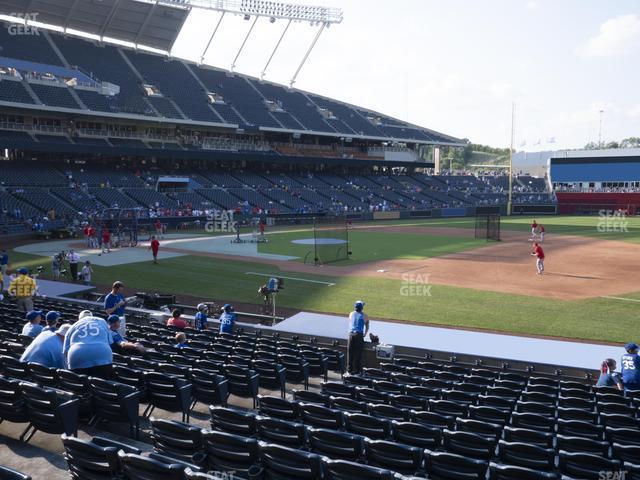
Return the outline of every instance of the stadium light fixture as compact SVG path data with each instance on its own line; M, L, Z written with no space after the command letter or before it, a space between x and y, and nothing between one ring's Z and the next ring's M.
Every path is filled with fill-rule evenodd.
M343 13L341 9L329 7L301 5L267 0L158 0L159 4L183 7L187 6L236 14L264 16L269 18L290 20L315 22L322 24L341 23L343 19Z
M204 62L205 57L224 18L226 13L242 16L245 21L254 20L241 45L231 66L231 72L235 69L238 59L248 40L258 19L265 16L272 25L279 19L288 21L277 43L267 61L261 73L261 80L266 75L266 71L280 46L292 22L307 22L313 27L319 27L317 32L290 82L290 87L292 87L323 31L332 24L343 22L343 13L341 9L328 7L300 5L267 0L155 0L159 4L203 9L223 12L220 17L200 58L200 63Z

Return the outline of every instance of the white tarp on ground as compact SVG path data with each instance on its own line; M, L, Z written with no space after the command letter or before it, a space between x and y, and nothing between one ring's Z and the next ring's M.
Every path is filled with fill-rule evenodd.
M257 243L250 242L252 234L240 235L246 243L232 243L236 235L211 236L201 235L167 234L160 241L159 260L180 257L189 254L186 252L182 253L166 251L165 248L172 248L199 253L212 253L232 255L253 258L262 258L286 261L298 258L293 256L259 253ZM82 262L88 260L93 264L106 267L151 261L152 257L149 249L149 240L140 242L136 248L113 248L110 253L100 254L100 249L76 248L75 250L79 255ZM15 248L18 252L51 258L55 254L63 250L67 252L74 247L85 243L83 238L34 243ZM50 263L44 266L50 269Z
M602 361L607 358L619 358L624 352L622 347L508 335L387 322L371 320L370 331L379 336L381 342L391 345L465 354L527 362L590 369L598 369ZM298 333L315 336L347 338L348 324L347 315L339 316L302 312L276 325L275 330Z

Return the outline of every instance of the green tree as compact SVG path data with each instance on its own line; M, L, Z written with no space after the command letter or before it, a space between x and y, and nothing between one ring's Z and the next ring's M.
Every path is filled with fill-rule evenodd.
M640 148L640 137L630 137L623 139L620 143L620 148Z

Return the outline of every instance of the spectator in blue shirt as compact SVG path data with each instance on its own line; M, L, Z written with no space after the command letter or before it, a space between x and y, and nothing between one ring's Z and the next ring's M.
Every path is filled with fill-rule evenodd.
M136 343L130 342L120 334L119 330L120 324L120 318L116 315L111 315L106 319L113 339L113 342L111 346L112 350L121 353L126 350L131 350L139 353L144 354L146 350L143 345Z
M204 330L207 328L208 316L207 318L208 309L207 305L203 303L197 304L197 312L195 315L195 328L198 330Z
M362 359L364 348L364 341L369 329L369 320L367 314L363 311L365 304L363 301L359 300L354 303L354 311L350 312L349 319L348 356L348 370L350 374L359 374L362 370Z
M625 345L626 354L621 357L621 369L623 384L625 390L640 390L640 358L638 355L638 345L632 342Z
M31 310L26 315L26 319L29 321L23 326L22 333L23 335L27 335L34 338L43 331L43 327L40 323L43 318L43 312L39 311Z
M106 321L93 315L90 311L86 310L80 313L78 321L68 330L63 347L63 353L67 356L68 368L77 373L107 379L112 377L112 348L113 338Z
M120 324L119 331L122 337L126 337L126 324L125 313L126 299L123 293L124 283L117 281L113 283L111 292L105 297L104 304L104 308L107 315L116 315L120 317Z
M620 390L623 390L623 385L621 375L615 371L617 365L614 359L609 358L602 362L601 369L601 373L597 383L595 387L616 387Z
M225 304L222 309L222 312L219 318L220 324L220 333L233 334L234 325L236 320L236 314L233 310L233 305L229 304Z
M63 324L57 331L45 331L38 335L26 349L20 359L21 362L28 363L35 363L46 367L59 368L63 369L67 368L67 363L63 351L63 344L66 333L72 326L68 324Z
M186 336L183 332L179 332L175 337L176 343L175 348L179 349L188 348L189 346L186 340Z
M7 270L9 261L9 258L7 253L5 249L2 249L1 253L0 254L0 275L4 276L5 275L7 274Z
M47 326L42 330L45 331L56 331L57 329L57 325L60 319L60 313L56 311L49 311L46 315L45 319L47 324Z

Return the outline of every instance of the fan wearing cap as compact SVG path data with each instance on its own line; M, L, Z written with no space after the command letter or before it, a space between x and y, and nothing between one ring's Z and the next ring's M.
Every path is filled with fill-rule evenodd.
M36 281L28 275L28 270L24 267L17 270L18 276L12 280L8 289L8 293L16 298L16 305L19 311L24 312L33 311L33 297L36 292Z
M208 318L207 313L208 313L208 309L207 304L201 303L197 305L197 312L194 317L195 321L195 328L198 330L203 330L207 329Z
M220 326L219 333L233 334L234 325L237 317L232 304L225 304L223 307L219 318Z
M112 361L113 357L111 347L113 338L105 320L94 316L90 311L86 310L79 313L79 320L67 331L62 351L66 355L69 369L76 373L97 377L104 379L110 379L112 375Z
M27 323L23 327L22 331L22 335L26 335L34 338L42 332L43 328L41 322L43 319L44 313L41 311L31 310L26 315Z
M133 350L140 353L145 353L146 350L142 344L130 342L120 334L119 330L120 324L120 318L116 315L110 315L107 319L107 321L113 340L111 347L113 351L120 352L127 350Z
M26 349L20 359L21 362L28 363L35 363L46 367L59 368L63 369L67 367L67 363L63 351L63 345L66 334L71 327L69 324L63 324L60 328L54 331L45 331L38 335Z
M362 368L362 358L364 347L364 339L368 332L369 328L369 321L368 317L363 311L365 303L359 300L354 303L354 311L350 312L349 319L348 356L348 370L350 374L357 374L361 372Z
M46 314L45 318L47 325L43 330L44 331L56 331L57 329L57 325L59 321L61 316L59 312L55 311L50 311Z
M625 391L630 390L640 390L640 357L638 354L638 345L632 342L625 345L626 354L622 355L621 360L621 371L622 379Z

